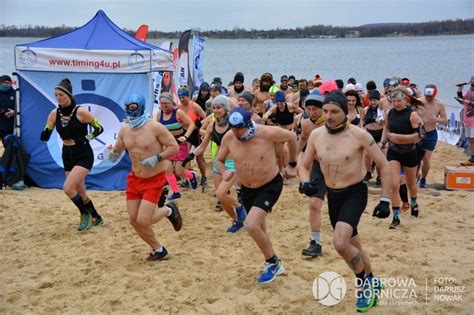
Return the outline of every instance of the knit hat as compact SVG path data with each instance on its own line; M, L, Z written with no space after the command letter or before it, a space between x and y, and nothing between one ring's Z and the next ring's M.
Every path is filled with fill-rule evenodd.
M263 73L260 79L260 81L270 81L273 85L273 78L272 74L268 73L264 73L264 75Z
M10 76L6 75L2 75L0 78L0 82L12 82L12 80Z
M333 80L329 81L327 81L322 84L319 89L320 89L320 93L323 95L328 92L339 89L338 88L336 82Z
M246 91L242 93L238 98L242 98L246 101L251 105L252 105L254 99L254 95L250 92Z
M234 77L233 84L236 84L234 83L238 82L244 83L244 76L242 72L237 72Z
M227 97L223 95L219 95L213 99L211 104L214 106L219 105L223 107L226 112L230 111L229 110L229 101Z
M347 98L346 97L341 91L335 90L336 91L329 92L324 99L323 104L323 106L327 104L333 104L341 108L346 115L348 114Z
M371 80L372 81L368 81L366 84L366 89L369 90L376 90L377 88L376 84L375 82Z
M72 86L71 81L67 78L62 79L64 80L59 81L61 82L54 88L66 93L69 97L73 97L72 92Z
M315 106L321 108L323 104L324 98L322 95L316 94L309 94L305 99L305 105L306 107L311 106Z
M229 125L233 128L248 128L252 126L252 119L251 121L252 112L246 109L239 107L235 107L237 108L232 109L229 116Z
M369 100L371 99L375 99L380 100L380 95L379 91L375 90L369 90L368 95Z

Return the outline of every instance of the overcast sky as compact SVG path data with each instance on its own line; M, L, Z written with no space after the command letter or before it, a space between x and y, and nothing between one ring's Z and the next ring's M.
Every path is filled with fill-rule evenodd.
M87 23L100 8L120 27L135 30L142 24L148 24L151 30L170 31L182 31L189 28L207 30L231 29L235 27L260 29L287 28L320 24L339 26L355 26L372 23L393 22L421 22L438 20L474 18L474 0L468 0L304 0L145 0L0 0L0 24L21 26L26 25L59 26L63 25L75 27Z

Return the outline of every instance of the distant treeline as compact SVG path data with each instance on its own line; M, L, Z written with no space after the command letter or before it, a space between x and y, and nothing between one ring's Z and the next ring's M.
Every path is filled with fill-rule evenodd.
M231 30L209 30L193 29L193 33L208 38L223 38L227 39L244 38L318 38L337 37L341 38L348 37L376 37L399 36L419 36L442 35L451 35L474 34L474 19L457 20L435 21L416 23L388 23L370 24L354 27L341 27L335 26L317 25L287 29L278 28L270 30L264 30L235 28ZM75 27L62 26L58 27L34 26L30 25L18 26L10 26L0 25L0 37L50 37L63 34L75 29ZM153 39L174 38L178 38L182 32L163 32L150 30L147 37ZM136 30L129 30L125 29L125 31L133 35Z

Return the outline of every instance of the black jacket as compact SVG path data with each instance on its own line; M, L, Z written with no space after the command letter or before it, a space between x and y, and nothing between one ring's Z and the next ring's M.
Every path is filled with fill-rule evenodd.
M0 90L0 131L4 131L9 133L13 133L14 127L14 116L10 117L9 118L5 116L5 112L9 109L15 110L15 91L13 88L9 88L7 91L1 92Z
M3 155L0 159L0 181L5 183L6 185L10 186L20 181L24 180L24 176L25 177L30 156L22 147L20 141L17 136L13 135L8 135L4 140L5 151Z

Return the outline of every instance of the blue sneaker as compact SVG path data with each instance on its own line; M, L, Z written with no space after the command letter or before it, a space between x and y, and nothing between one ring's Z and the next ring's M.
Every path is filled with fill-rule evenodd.
M228 228L227 232L231 233L235 233L244 226L243 221L234 221L234 223Z
M280 259L278 259L277 263L265 263L265 265L264 269L260 275L258 279L258 284L263 284L268 283L272 281L279 275L283 274L285 270L282 264Z
M169 201L173 201L181 198L181 194L178 192L174 192L174 193L166 199Z
M191 172L192 174L192 179L190 179L191 186L193 190L197 189L198 185L198 182L197 177L195 172Z
M356 295L356 311L359 312L366 312L370 310L371 308L375 306L375 301L376 299L374 291L370 279L368 278L366 279L365 279L363 284L361 287L357 288Z
M428 186L428 185L425 178L421 178L419 183L419 187L422 188L427 188Z
M244 222L247 215L246 209L244 207L242 203L237 209L236 207L237 220L242 222L243 225L243 221Z

